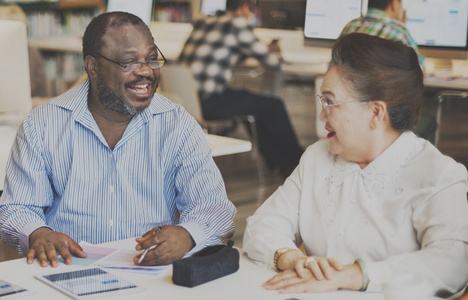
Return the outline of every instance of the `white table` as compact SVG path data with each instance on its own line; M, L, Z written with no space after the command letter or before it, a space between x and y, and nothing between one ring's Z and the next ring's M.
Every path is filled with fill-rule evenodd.
M212 148L212 156L214 157L233 154L251 151L252 145L250 141L243 140L234 138L215 135L211 134L207 134L206 137L208 141Z
M307 299L328 300L383 300L384 296L380 294L349 291L341 291L324 294L295 294L281 295L274 291L267 291L260 285L275 274L271 271L261 268L253 263L241 254L240 269L235 273L193 288L179 286L172 284L172 268L167 269L161 275L149 275L112 271L108 271L145 288L145 293L119 297L112 299L189 299L218 300L243 299L248 300L252 299L259 300L265 299L280 300L295 298L303 300ZM0 279L22 286L37 293L28 299L69 299L65 295L35 279L33 275L41 275L78 269L80 267L61 264L56 268L47 267L42 269L37 262L31 265L27 265L25 259L18 259L0 263ZM134 238L105 244L105 246L124 249L134 249L135 243Z

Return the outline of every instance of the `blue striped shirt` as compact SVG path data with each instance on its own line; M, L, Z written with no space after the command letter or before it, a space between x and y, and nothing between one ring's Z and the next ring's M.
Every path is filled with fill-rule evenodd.
M236 210L227 197L222 177L211 156L211 149L199 124L180 106L157 94L147 109L133 117L115 148L111 150L86 105L90 81L86 80L78 86L31 111L20 127L8 161L3 195L0 204L0 224L1 236L4 242L18 249L18 253L26 253L29 247L29 235L39 227L48 226L54 230L68 235L78 242L102 243L141 235L159 225L181 225L190 233L196 244L193 253L207 245L215 244L232 235L234 228L233 220Z

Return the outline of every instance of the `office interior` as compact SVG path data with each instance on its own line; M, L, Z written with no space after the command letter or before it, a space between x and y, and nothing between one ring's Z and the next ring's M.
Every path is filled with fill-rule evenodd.
M317 121L317 107L315 101L317 76L325 74L331 48L306 46L304 32L306 0L258 0L256 31L260 39L266 43L275 38L279 38L287 64L281 74L273 74L263 69L253 61L246 61L236 69L232 86L251 90L260 93L272 94L282 98L287 108L292 123L301 144L304 148L321 138L320 125ZM22 7L28 17L28 44L39 49L45 61L48 90L48 95L33 98L33 106L38 105L44 101L69 89L83 74L80 37L91 17L106 10L107 0L59 0L57 1L9 1L0 5L15 3ZM442 91L468 92L468 62L465 56L452 60L451 69L433 73L437 60L428 57L426 62L428 66L425 98L422 110L434 116L440 107L439 138L437 146L441 151L468 167L468 99L455 97L440 100L439 96ZM259 179L256 161L261 159L254 151L214 158L225 180L228 196L238 209L236 220L236 232L233 238L236 246L241 247L246 218L254 212L258 206L282 184L282 176L263 167L265 179L262 183ZM176 59L181 44L190 32L190 22L202 16L200 9L203 0L154 0L150 27L155 37L155 41L169 60ZM0 242L0 261L18 258L17 252ZM61 17L58 28L52 29L49 25L41 25L41 18L48 14L53 17ZM228 135L236 138L248 140L249 136L241 125L230 129ZM2 68L1 72L9 72Z

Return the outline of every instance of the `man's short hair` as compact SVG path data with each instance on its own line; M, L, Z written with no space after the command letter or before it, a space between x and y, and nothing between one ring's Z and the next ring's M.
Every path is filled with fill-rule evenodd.
M385 10L389 7L392 2L392 0L369 0L368 3L368 8L376 8L381 10ZM411 1L413 0L408 0Z
M82 43L83 47L83 59L89 55L93 55L100 52L104 45L103 37L106 33L107 29L111 27L117 27L128 24L139 25L144 25L148 28L144 22L137 16L126 12L106 12L108 13L103 13L93 18L87 27L84 34Z

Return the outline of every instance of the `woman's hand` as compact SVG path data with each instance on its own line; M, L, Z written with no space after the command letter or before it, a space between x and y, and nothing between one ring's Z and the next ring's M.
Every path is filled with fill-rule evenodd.
M339 286L336 280L323 280L321 281L316 279L314 274L309 270L305 270L305 274L303 277L299 277L295 271L291 270L286 270L276 275L262 285L265 289L270 290L278 290L279 293L302 293L306 292L313 293L329 292L338 290Z
M316 257L314 256L308 257L298 250L296 251L289 251L280 256L278 263L278 268L283 271L288 270L295 270L299 278L304 278L306 274L310 271L314 276L316 280L331 279L333 276L333 270L340 271L343 267L341 263L336 260L331 258L321 257Z
M362 285L363 276L360 267L356 264L352 264L343 266L341 271L338 271L331 267L331 279L323 280L317 280L312 272L306 268L304 277L299 277L297 273L293 270L287 270L277 274L267 281L262 286L268 290L277 290L281 293L300 293L304 292L315 293L329 292L341 289L359 290Z
M302 278L306 275L308 270L313 274L316 280L332 279L333 277L334 271L339 271L343 269L343 267L341 263L335 259L331 258L310 256L303 261L298 261L296 264L295 269L298 276Z

